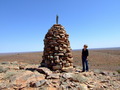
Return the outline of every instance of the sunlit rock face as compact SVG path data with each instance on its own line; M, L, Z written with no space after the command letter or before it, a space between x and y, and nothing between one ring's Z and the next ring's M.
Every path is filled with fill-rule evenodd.
M44 66L49 68L53 70L60 70L68 68L73 68L73 57L71 51L70 43L68 39L69 37L69 36L66 32L63 26L59 24L54 24L48 31L46 35L45 34L44 45L43 59L41 65L42 66Z

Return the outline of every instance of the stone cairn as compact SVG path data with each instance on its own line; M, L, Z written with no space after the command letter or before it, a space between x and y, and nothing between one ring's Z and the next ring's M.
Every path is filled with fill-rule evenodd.
M44 66L49 68L53 70L63 70L67 68L73 68L73 57L71 51L70 43L68 39L69 37L69 36L66 32L63 26L59 24L58 23L57 18L56 20L56 24L55 24L50 28L45 36L44 42L44 46L43 59L41 63L41 66ZM57 17L58 19L58 16Z

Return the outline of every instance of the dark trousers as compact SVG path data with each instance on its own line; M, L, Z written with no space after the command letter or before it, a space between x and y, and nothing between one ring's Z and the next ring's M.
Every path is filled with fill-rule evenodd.
M88 59L87 61L86 57L82 57L82 62L83 70L81 71L88 71L89 70L88 63Z

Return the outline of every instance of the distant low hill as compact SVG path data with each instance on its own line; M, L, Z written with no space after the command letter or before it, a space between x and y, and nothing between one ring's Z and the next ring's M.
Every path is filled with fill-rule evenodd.
M87 48L90 50L120 50L120 47L110 47L108 48ZM83 49L73 49L73 51L81 50Z

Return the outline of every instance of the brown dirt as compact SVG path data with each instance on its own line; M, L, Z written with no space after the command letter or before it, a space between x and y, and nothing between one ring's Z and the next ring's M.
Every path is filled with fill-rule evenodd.
M89 50L90 55L89 56L88 58L89 62L89 67L92 69L100 69L114 71L115 70L119 70L120 68L120 50ZM81 51L75 51L73 52L74 60L74 64L78 65L82 65L81 62Z
M89 54L90 54L88 58L89 58L89 65L90 69L100 69L114 71L115 69L115 71L120 69L120 50L89 50ZM4 62L8 61L12 62L15 61L28 63L37 64L41 62L42 60L42 54L44 53L40 52L36 52L32 53L22 53L8 54L0 55L0 62ZM81 67L81 51L73 51L74 61L74 65L80 65Z

